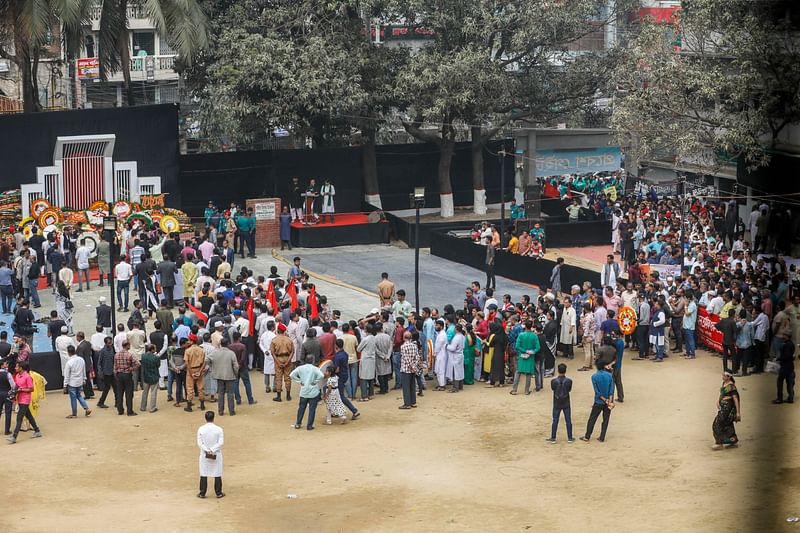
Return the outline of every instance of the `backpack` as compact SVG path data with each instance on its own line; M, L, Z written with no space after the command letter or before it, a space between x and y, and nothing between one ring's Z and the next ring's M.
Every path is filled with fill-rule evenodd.
M34 261L34 263L33 261L29 270L28 277L31 280L38 279L40 275L40 267L38 262Z
M554 399L561 400L569 398L569 392L566 387L567 379L558 380L557 385L554 391Z

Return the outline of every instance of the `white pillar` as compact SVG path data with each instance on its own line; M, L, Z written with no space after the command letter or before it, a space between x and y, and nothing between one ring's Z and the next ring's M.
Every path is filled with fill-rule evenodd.
M444 218L453 217L454 215L454 206L453 193L447 194L440 194L440 216Z

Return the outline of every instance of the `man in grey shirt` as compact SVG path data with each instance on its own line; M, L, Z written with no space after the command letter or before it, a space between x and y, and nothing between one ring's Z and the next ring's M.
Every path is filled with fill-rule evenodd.
M223 337L220 343L220 348L215 349L209 354L210 370L213 379L217 380L218 406L219 415L224 415L224 405L225 397L227 394L229 414L232 416L235 415L234 399L234 388L236 384L238 376L239 366L235 353L227 347L231 343L227 338Z
M639 360L648 358L649 346L650 305L647 301L647 297L645 292L640 292L638 299L637 317L636 340L638 344L639 355L635 359Z
M485 240L486 244L486 257L485 261L486 267L486 275L487 279L486 284L486 288L495 288L496 283L494 271L495 265L495 258L496 252L492 244L492 238L488 236Z

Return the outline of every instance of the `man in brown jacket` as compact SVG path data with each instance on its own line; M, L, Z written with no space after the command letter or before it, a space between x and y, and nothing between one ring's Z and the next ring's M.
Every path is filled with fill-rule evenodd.
M277 326L278 333L271 343L270 351L274 359L275 365L275 389L276 395L273 401L280 402L282 401L281 397L282 387L285 382L287 394L286 397L287 401L291 401L291 382L290 373L292 369L292 359L294 352L294 343L286 334L287 327L282 323Z
M194 334L190 334L189 339L191 346L186 349L184 354L184 358L186 366L186 396L187 404L184 410L188 412L192 412L192 402L194 395L194 386L198 387L197 388L201 411L205 409L204 382L204 376L206 369L206 362L205 351L198 343L198 337Z

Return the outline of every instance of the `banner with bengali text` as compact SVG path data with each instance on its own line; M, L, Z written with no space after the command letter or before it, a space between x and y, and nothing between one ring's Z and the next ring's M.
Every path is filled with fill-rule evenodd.
M721 331L717 330L715 326L720 320L718 315L710 314L706 311L705 307L698 306L698 316L696 326L696 340L698 345L704 346L708 349L720 353L722 352L722 340L723 336Z
M544 177L568 174L581 174L597 172L612 172L617 170L621 167L622 155L619 147L599 147L591 149L559 150L548 149L536 151L536 177Z

